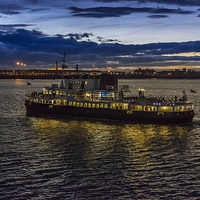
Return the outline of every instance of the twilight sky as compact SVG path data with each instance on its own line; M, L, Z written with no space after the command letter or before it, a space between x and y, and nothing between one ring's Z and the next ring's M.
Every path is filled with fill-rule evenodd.
M7 0L0 0L0 69L33 69L37 68L46 69L54 68L56 60L61 67L62 61L61 55L66 51L66 63L73 69L77 63L81 69L113 69L128 71L138 68L171 69L183 68L200 70L200 0L94 0ZM17 62L26 64L16 65Z

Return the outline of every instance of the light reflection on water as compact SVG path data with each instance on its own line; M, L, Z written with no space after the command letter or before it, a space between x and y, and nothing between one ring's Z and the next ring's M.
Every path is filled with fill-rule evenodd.
M25 81L21 81L17 83L14 81L0 81L2 90L0 92L1 99L0 130L0 170L2 174L0 181L0 198L5 199L101 199L197 199L200 195L200 141L199 130L200 126L199 119L199 99L198 95L190 96L197 108L195 118L193 124L177 125L134 124L111 121L104 121L80 119L56 119L30 116L26 116L25 112L24 101L24 93L30 92L44 86L44 83L49 85L50 81L40 81L32 83L31 87L27 86ZM176 83L170 80L159 81L159 88L155 80L138 80L130 82L133 88L139 86L146 87L148 92L151 88L160 94L163 88L167 93L171 95L178 92L183 87L196 89L198 81L190 81L190 87L186 80ZM121 80L123 84L127 84L127 80ZM172 88L173 84L177 87Z

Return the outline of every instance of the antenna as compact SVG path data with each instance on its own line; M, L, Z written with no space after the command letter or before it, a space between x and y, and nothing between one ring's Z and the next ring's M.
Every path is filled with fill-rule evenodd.
M66 55L64 51L64 54L62 55L63 61L62 69L63 68L64 70L65 66L65 57Z

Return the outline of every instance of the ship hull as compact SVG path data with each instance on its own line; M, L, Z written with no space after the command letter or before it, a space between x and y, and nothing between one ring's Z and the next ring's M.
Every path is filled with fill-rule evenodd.
M118 110L102 108L89 108L69 106L61 106L57 105L45 104L30 102L27 100L25 100L26 109L28 114L40 115L51 116L74 117L94 118L98 119L113 120L127 121L135 123L169 123L173 124L182 123L188 123L192 122L194 115L194 110L182 112L166 112L164 113L154 112L136 111Z

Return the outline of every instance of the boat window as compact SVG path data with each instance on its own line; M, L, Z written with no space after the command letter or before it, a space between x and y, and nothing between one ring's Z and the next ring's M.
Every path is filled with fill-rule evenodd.
M185 111L185 107L183 106L179 106L175 108L176 113L177 112L181 112Z
M91 108L91 103L88 103L88 108Z
M189 111L191 110L191 106L186 106L186 110Z
M44 100L43 103L46 104L46 100Z
M87 103L84 103L84 107L87 108Z
M93 101L99 101L98 97L98 93L93 93L92 97L93 99Z
M77 102L76 107L79 107L80 103Z
M159 108L158 106L158 111L161 112L173 112L173 107L167 106L160 106Z
M130 110L138 111L142 111L142 106L136 105L130 105Z
M103 103L101 103L100 106L100 108L103 108Z
M76 100L78 100L79 101L84 99L83 92L77 92L76 95Z
M84 100L89 101L93 100L92 99L92 97L90 96L92 96L90 91L88 91L84 93Z
M95 108L95 103L93 103L92 106L92 108Z
M74 81L74 85L79 85L80 83L80 81Z
M111 107L112 109L116 109L115 103L111 103Z
M96 104L96 108L99 108L99 104Z
M123 104L123 110L128 110L128 104Z
M153 112L157 111L157 107L155 106L144 106L144 111L148 111Z
M69 102L69 106L72 106L72 102Z
M73 102L73 106L76 106L76 102Z
M83 103L80 103L80 107L83 107Z
M108 104L104 104L104 108L108 108Z
M66 100L62 100L61 103L61 105L66 105L67 100L66 102Z

